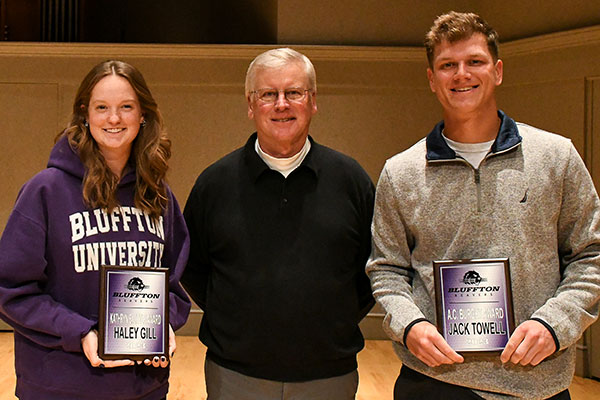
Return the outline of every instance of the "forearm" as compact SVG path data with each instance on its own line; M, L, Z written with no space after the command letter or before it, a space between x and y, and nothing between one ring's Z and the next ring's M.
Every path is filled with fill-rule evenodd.
M37 344L46 347L60 349L70 352L76 352L81 351L81 338L98 322L87 318L69 309L65 306L53 300L50 296L41 294L37 295L21 296L8 300L4 298L1 305L2 319L10 325L20 334Z
M383 308L386 314L383 324L383 327L387 334L395 341L404 343L405 329L412 323L417 320L426 320L426 318L414 301L411 288L408 282L408 277L400 272L400 268L389 266L385 267L370 263L367 269L368 274L371 279L374 297Z

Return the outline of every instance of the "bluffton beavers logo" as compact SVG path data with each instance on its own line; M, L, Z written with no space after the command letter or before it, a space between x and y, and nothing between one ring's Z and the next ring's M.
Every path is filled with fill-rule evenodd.
M132 291L141 291L146 287L142 280L138 277L134 277L129 280L129 281L126 288Z
M134 277L130 279L125 287L129 292L114 292L113 297L129 298L136 299L157 299L160 297L160 293L140 293L145 290L150 289L150 286L145 284L140 277Z
M476 285L478 286L482 281L484 282L488 280L486 279L481 277L479 273L476 271L473 270L466 272L462 280L463 283L469 285Z
M481 276L476 270L470 270L465 273L463 277L459 282L459 287L449 287L448 290L449 293L481 293L500 292L500 286L479 286L483 282L487 282L487 279Z

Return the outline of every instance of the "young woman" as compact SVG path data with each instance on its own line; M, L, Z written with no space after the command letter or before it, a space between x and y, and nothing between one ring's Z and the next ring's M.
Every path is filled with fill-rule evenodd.
M76 95L70 125L58 136L46 168L23 186L0 241L0 317L14 327L15 350L16 394L20 399L164 399L168 390L168 358L154 359L139 364L129 360L103 360L98 357L99 266L112 264L153 268L165 267L169 270L169 355L175 351L174 330L184 325L191 303L178 282L188 257L189 243L187 231L177 202L165 181L171 144L163 132L160 112L140 72L129 64L118 61L106 61L94 67L82 81Z

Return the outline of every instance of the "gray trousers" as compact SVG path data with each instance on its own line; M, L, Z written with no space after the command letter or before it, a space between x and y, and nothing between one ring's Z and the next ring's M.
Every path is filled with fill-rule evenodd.
M220 366L206 358L205 365L205 375L208 400L354 400L358 386L358 372L356 371L337 377L301 382L282 382L250 377Z

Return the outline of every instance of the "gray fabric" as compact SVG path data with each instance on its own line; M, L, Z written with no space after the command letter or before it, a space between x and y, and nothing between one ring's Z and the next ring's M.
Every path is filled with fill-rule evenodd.
M208 396L207 400L350 400L354 399L358 386L358 372L356 371L337 377L301 382L286 383L250 377L220 366L206 358L205 365L205 377Z
M568 139L522 124L517 124L523 141L516 149L487 157L479 167L480 185L476 183L475 170L462 160L427 163L425 139L387 161L378 183L373 228L373 250L367 267L375 297L385 310L384 330L395 342L395 348L403 363L413 369L439 380L476 389L478 394L487 399L521 397L532 399L547 398L567 388L573 376L575 364L575 343L589 325L597 318L600 293L600 204L590 176L576 150ZM411 354L402 342L405 328L414 320L424 317L435 324L434 286L431 260L510 257L516 325L533 317L544 320L556 333L561 349L536 367L502 365L498 355L467 358L463 364L430 368Z

